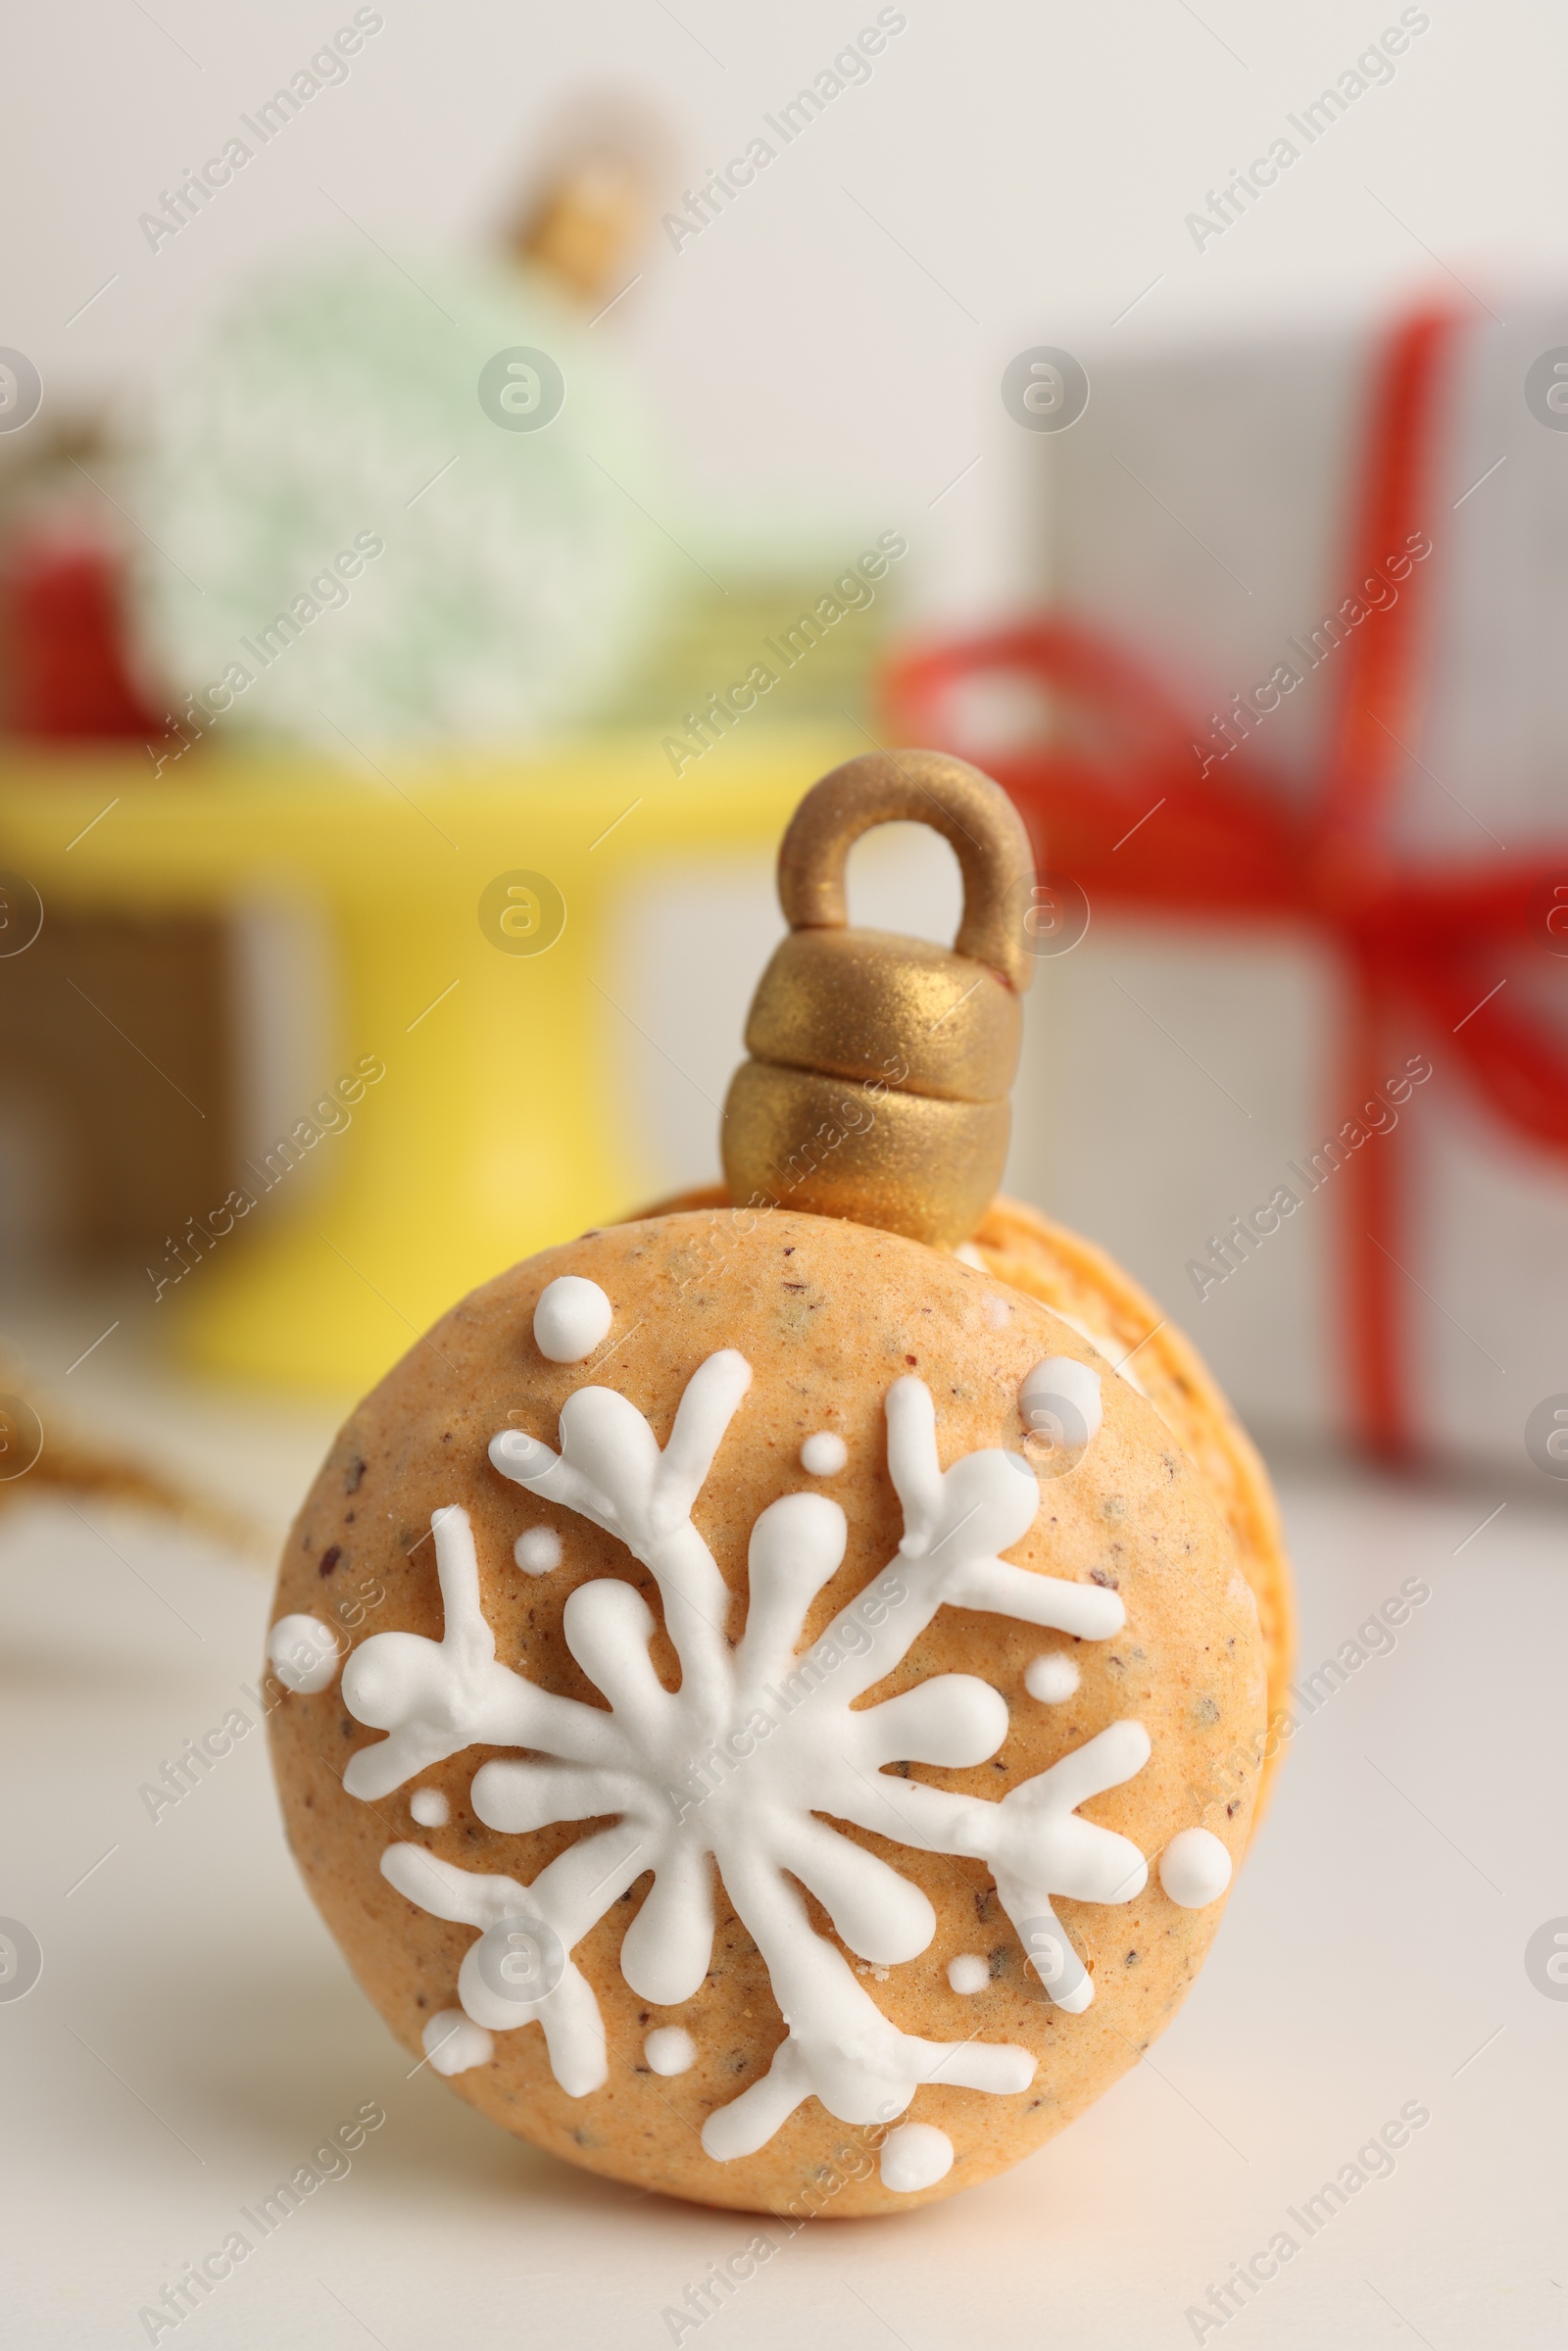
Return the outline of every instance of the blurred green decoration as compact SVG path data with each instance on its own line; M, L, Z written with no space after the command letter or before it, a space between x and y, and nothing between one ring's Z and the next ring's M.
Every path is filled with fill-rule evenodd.
M598 100L562 120L491 259L444 263L367 249L253 284L178 369L137 432L68 440L51 453L53 489L20 561L0 477L0 652L30 696L11 723L46 748L0 782L0 861L33 877L50 909L37 954L9 965L11 1054L48 1109L73 1241L150 1266L163 1316L209 1366L308 1384L363 1389L406 1343L406 1327L521 1253L647 1194L640 1149L610 1089L622 1014L596 981L629 902L705 860L767 859L805 780L865 745L875 658L896 588L874 520L687 495L660 458L650 400L616 340L643 273L638 257L665 171L656 127ZM398 1080L333 1148L330 1179L240 1232L219 1212L250 1136L227 981L226 913L235 903L308 906L330 941L337 1035L346 1054L384 1050ZM499 875L525 864L547 872L571 917L550 954L500 955L474 915ZM185 1094L200 1145L131 1099L136 1081ZM59 980L66 966L102 974L85 1006ZM762 664L775 674L765 694L734 693ZM268 1023L287 987L257 997Z
M772 723L834 724L845 718L867 729L876 727L876 677L895 610L897 575L883 581L873 599L860 607L841 607L842 618L824 626L806 654L792 659L784 638L804 614L817 615L824 593L831 597L837 576L826 545L815 561L801 554L788 561L730 549L714 556L731 583L723 592L699 580L695 592L668 600L662 626L643 661L629 673L612 713L616 723L680 733L687 712L701 715L710 694L721 695L760 661L772 669L779 680L743 719L748 730Z
M164 394L130 462L132 505L149 536L135 559L134 629L142 666L194 723L330 746L535 740L601 718L656 642L693 568L653 517L671 509L672 493L631 383L563 290L538 268L416 262L416 277L389 259L352 260L271 280L243 299Z

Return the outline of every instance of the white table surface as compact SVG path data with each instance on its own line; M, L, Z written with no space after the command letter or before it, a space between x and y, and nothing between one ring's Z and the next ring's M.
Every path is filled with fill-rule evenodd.
M1568 2298L1564 2133L1568 2005L1534 1988L1523 1958L1532 1931L1568 1911L1567 1518L1517 1495L1477 1534L1500 1495L1297 1476L1286 1484L1309 1671L1410 1576L1431 1584L1432 1600L1303 1727L1209 1963L1172 2030L1089 2115L1012 2174L906 2221L814 2222L797 2232L716 2315L678 2335L708 2351L1065 2345L1152 2351L1200 2339L1189 2310L1283 2228L1302 2248L1244 2310L1200 2336L1233 2347L1561 2345ZM0 2003L4 2162L0 2283L7 2344L126 2347L150 2339L137 2314L365 2101L385 2107L386 2125L162 2342L420 2351L444 2345L632 2350L677 2339L664 2311L767 2223L632 2194L509 2140L404 2057L350 1980L287 1858L259 1734L155 1825L136 1793L184 1740L215 1725L257 1671L270 1594L266 1567L128 1513L36 1500L0 1516L0 1766L5 1778L0 1914L25 1921L43 1945L43 1977L24 1999ZM25 1334L34 1378L98 1436L134 1439L280 1529L331 1430L331 1411L205 1395L108 1344L64 1386L63 1366L105 1321L93 1300ZM1432 2119L1310 2241L1288 2218L1411 2100Z

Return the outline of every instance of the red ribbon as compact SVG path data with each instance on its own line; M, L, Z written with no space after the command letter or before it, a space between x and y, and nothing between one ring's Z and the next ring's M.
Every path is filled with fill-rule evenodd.
M1387 827L1405 744L1412 743L1433 560L1414 565L1394 603L1372 611L1338 649L1339 694L1315 793L1293 800L1248 739L1202 775L1188 722L1138 662L1098 633L1051 616L911 653L894 664L887 685L895 739L935 745L971 758L1004 783L1030 824L1043 869L1074 879L1092 900L1193 919L1302 926L1337 948L1347 978L1340 1057L1348 1109L1366 1102L1386 1076L1394 1015L1418 1013L1502 1125L1568 1158L1568 1046L1512 992L1494 996L1510 955L1549 943L1555 885L1568 881L1568 858L1506 855L1481 861L1401 862ZM1352 1153L1343 1172L1341 1280L1354 1420L1364 1443L1383 1458L1409 1459L1419 1450L1409 1395L1404 1174L1392 1129ZM1357 584L1430 522L1442 389L1458 320L1435 310L1409 318L1391 335L1376 368L1353 545ZM1020 749L966 748L952 698L980 677L1043 684L1075 730Z

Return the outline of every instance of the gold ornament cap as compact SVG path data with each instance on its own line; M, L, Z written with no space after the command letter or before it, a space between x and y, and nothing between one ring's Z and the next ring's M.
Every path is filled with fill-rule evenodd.
M862 755L820 778L801 803L780 846L779 900L791 927L760 981L745 1032L749 1055L732 1080L723 1117L722 1151L727 1185L736 1202L786 1206L870 1224L933 1244L954 1246L971 1234L1001 1182L1010 1130L1009 1093L1021 1042L1021 996L1033 973L1022 922L1035 870L1027 831L1008 798L978 769L941 753L917 751ZM849 926L845 883L847 853L874 825L902 819L927 823L955 848L964 883L963 913L954 947Z

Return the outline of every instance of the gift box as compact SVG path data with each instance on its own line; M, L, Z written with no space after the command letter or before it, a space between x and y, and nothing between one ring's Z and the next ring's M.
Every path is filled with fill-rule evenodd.
M1043 959L1031 1029L1032 1102L1015 1148L1011 1183L1110 1247L1186 1325L1244 1412L1267 1430L1359 1441L1382 1455L1509 1462L1541 1488L1564 1470L1546 1445L1568 1378L1568 720L1553 683L1568 607L1568 309L1508 305L1507 323L1477 300L1355 331L1111 357L1082 351L1092 396L1070 430L1019 433L1017 459L1038 520L1040 618L917 649L896 667L889 694L897 740L937 743L987 764L1030 815L1045 875L1028 921Z

